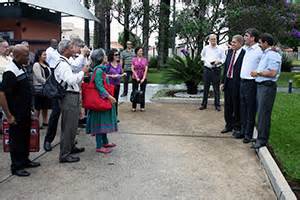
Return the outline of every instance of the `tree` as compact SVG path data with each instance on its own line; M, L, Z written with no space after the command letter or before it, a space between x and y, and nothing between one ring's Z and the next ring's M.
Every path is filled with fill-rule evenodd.
M163 65L166 63L168 55L169 43L169 34L170 36L169 30L170 24L169 26L170 8L170 0L161 0L160 6L159 19L159 27L158 46L158 69Z
M150 15L149 17L150 9L149 0L143 0L143 13L144 11L143 20L143 31L142 29L143 35L143 49L144 55L147 59L148 57L149 41L149 27Z
M85 23L84 34L84 40L86 45L89 46L90 46L90 35L89 24L89 20L87 19L85 19ZM89 0L84 0L84 5L88 10L90 7L91 1Z
M141 42L140 38L136 35L134 33L130 32L129 35L129 39L132 43L134 48L138 46L141 46ZM118 42L118 43L123 44L125 40L124 37L124 32L123 32L119 35Z

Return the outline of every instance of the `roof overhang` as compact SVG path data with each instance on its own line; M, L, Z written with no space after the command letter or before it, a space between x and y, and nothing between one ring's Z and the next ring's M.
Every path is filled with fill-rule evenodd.
M74 16L86 19L93 20L99 22L99 20L86 8L80 3L80 0L20 0L20 2L30 5L48 9L51 10L65 14L61 16Z

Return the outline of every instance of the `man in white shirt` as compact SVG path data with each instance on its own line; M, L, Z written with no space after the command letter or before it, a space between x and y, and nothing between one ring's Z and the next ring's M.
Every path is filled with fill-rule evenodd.
M0 39L0 81L2 81L2 76L5 70L5 66L7 66L11 61L7 55L9 49L9 45L7 41L1 38Z
M241 129L240 134L235 135L236 138L244 138L243 141L245 143L249 143L253 136L254 127L255 123L256 109L256 96L257 86L255 82L255 78L251 76L251 72L256 70L261 59L263 53L261 49L258 44L259 34L258 29L250 28L245 31L244 37L245 43L245 48L246 52L243 61L240 76L241 80L240 87L240 96L241 118Z
M50 48L49 46L46 50L46 54L47 56L46 61L49 65L52 70L56 65L60 57L60 55L57 50L58 41L55 39L51 39L50 42Z
M203 110L207 108L207 102L209 90L211 83L213 86L214 93L215 99L215 108L217 111L221 111L220 104L220 78L221 68L220 66L224 63L225 59L225 54L224 50L217 45L217 38L215 34L211 34L209 37L209 45L205 46L202 51L201 54L201 58L204 62L203 83L204 81L204 91L202 103L200 108L198 109Z
M84 76L84 73L88 72L88 69L85 65L79 73L73 73L71 64L69 62L69 58L73 55L74 51L74 44L69 40L62 40L58 46L58 50L61 55L58 66L54 71L54 74L57 81L67 84L66 95L61 101L61 112L62 116L61 129L60 156L59 160L62 163L78 162L81 158L70 155L75 147L75 135L76 135L79 116L80 110L80 89L79 84L82 80Z

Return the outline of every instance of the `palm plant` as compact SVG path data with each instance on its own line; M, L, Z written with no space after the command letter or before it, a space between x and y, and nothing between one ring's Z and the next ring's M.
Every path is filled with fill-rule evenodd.
M165 65L166 69L165 77L165 81L169 83L180 82L182 82L186 84L188 94L197 94L198 89L198 85L201 81L202 80L203 68L203 64L199 56L192 58L187 54L185 57L186 58L175 55L174 56L173 58L169 59Z

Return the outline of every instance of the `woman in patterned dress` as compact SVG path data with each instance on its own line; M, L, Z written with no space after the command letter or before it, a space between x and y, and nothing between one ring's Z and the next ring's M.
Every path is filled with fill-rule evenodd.
M117 128L116 107L115 108L116 99L112 95L107 92L103 85L103 81L109 83L109 79L107 76L104 81L102 75L107 73L107 67L105 64L107 59L105 53L104 49L97 49L92 52L91 57L92 61L93 73L96 73L95 79L94 79L96 87L98 90L102 98L107 98L111 101L112 105L112 109L105 111L97 111L89 110L87 120L87 134L95 135L96 139L96 152L105 153L111 153L111 148L116 146L116 144L108 142L107 133L117 132Z

